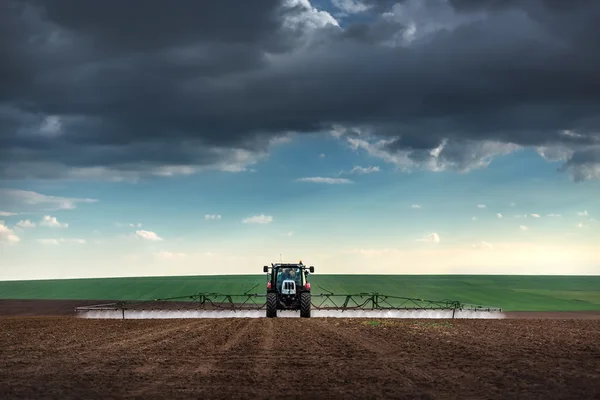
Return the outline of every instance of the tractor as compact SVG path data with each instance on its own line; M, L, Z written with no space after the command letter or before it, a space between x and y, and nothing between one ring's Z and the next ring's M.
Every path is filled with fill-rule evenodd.
M307 267L301 261L297 264L283 263L271 264L271 267L265 265L263 270L268 276L267 286L266 315L269 318L277 317L278 310L300 310L300 316L304 318L309 318L311 313L311 299L310 284L308 280L308 274L314 272L314 266Z

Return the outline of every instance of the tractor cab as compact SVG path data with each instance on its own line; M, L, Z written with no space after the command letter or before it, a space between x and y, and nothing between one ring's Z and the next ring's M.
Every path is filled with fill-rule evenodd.
M301 261L297 264L271 264L271 267L265 266L263 270L267 275L267 317L275 317L277 314L277 310L300 310L302 318L310 316L310 284L308 280L308 274L314 272L314 266L306 267Z

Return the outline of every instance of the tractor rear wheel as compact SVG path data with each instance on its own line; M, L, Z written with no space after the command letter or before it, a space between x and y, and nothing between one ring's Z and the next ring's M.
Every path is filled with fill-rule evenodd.
M300 313L302 318L310 318L311 312L311 297L310 292L302 292L300 296L300 308L301 306Z
M276 293L267 293L267 303L266 301L267 309L267 315L265 315L269 318L272 318L277 317L277 297Z

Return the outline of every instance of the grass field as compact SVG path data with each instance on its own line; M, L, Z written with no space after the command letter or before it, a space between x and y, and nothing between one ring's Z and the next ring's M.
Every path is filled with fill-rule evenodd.
M314 293L326 292L319 287L337 293L378 292L384 294L435 300L449 299L474 304L502 307L506 311L581 311L600 310L600 276L552 276L448 275L315 275L310 277ZM189 295L199 292L213 292L231 294L240 294L246 292L263 293L266 279L264 275L234 276L220 276L141 277L23 281L0 281L0 299L11 299L146 300Z

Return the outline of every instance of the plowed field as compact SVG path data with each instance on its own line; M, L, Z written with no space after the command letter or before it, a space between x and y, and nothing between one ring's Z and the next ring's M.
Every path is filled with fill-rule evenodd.
M0 398L188 398L412 398L472 398L583 399L600 398L600 320L386 320L304 319L108 320L87 320L67 317L0 317Z

